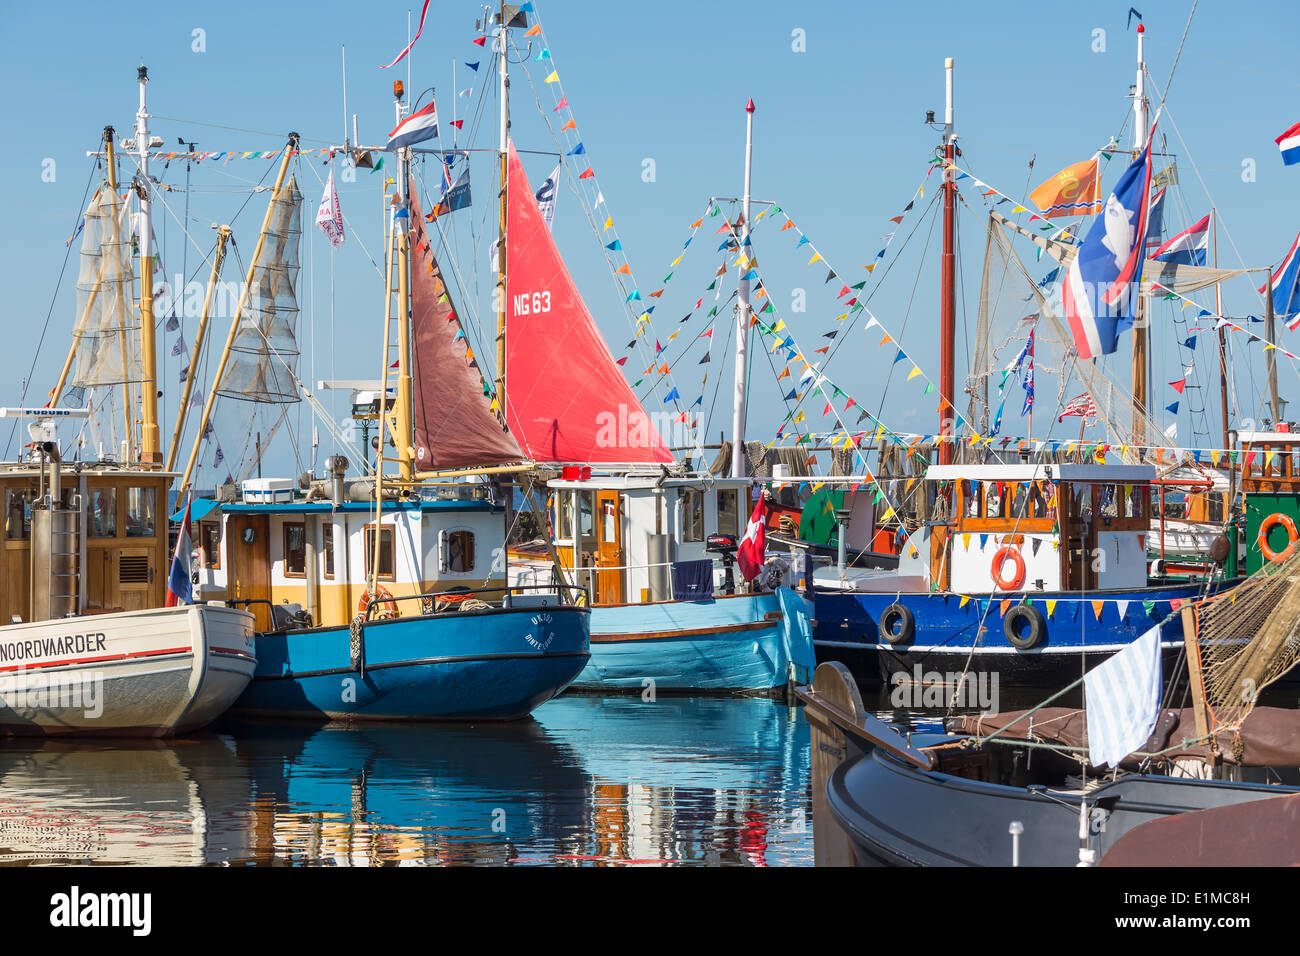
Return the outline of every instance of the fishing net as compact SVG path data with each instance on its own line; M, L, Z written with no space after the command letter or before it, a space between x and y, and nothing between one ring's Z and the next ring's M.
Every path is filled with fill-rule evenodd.
M1292 548L1241 584L1193 606L1196 642L1204 683L1206 701L1216 727L1238 727L1256 705L1260 691L1300 661L1300 549Z
M216 390L221 395L246 401L268 403L289 403L301 400L293 378L299 352L295 336L298 307L295 291L299 270L302 195L292 176L271 201L271 213L264 241L252 271L252 278L226 370Z

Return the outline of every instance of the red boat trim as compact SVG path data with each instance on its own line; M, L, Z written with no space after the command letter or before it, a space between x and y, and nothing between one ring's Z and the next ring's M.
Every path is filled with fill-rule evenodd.
M777 627L775 621L765 620L745 623L733 623L710 627L644 632L624 633L592 634L589 641L593 644L655 639L667 639L721 634L731 632L758 630Z
M149 657L175 655L181 653L192 653L192 648L188 646L183 647L81 658L38 662L4 667L0 667L0 672L11 671L23 671L41 668L75 666L81 664L129 660Z

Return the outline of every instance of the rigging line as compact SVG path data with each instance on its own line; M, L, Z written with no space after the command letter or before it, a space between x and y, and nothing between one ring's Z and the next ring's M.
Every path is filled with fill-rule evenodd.
M284 132L271 132L192 120L174 117L163 116L150 113L150 117L154 119L184 124L188 125L205 127L272 137L284 137ZM312 142L324 147L329 147L333 145L332 141L300 136L300 142Z
M860 312L875 320L884 333L884 328L869 307L870 300L879 290L895 264L900 260L901 256L920 227L934 207L940 193L936 191L928 204L916 218L911 230L877 282L870 293L860 299L864 307ZM823 373L828 369L832 360L851 335L861 315L859 314L848 320L846 326L836 340L823 363ZM881 405L882 410L884 398L882 394ZM931 228L931 235L933 228L933 222ZM888 380L885 385L887 390ZM917 195L914 190L913 196Z
M26 395L32 379L49 326L70 256L73 242L71 238L65 245L65 254L38 341L28 374L23 380L20 391L20 406L25 406ZM78 218L79 222L86 208L86 200L100 163L97 157L91 165L80 206L82 213ZM16 418L11 427L10 434L6 444L6 457L8 457L17 429L18 422ZM74 225L74 236L76 230Z
M713 415L716 410L718 394L722 380L724 376L720 371L715 377L715 389L709 405L708 412L705 419L705 426L702 434L707 439L708 430L711 428ZM737 323L731 321L725 323L727 328L722 354L729 353L731 340Z
M685 340L678 355L671 360L666 361L670 371L687 356L690 351L697 343L703 333ZM656 378L650 389L645 392L644 396L638 396L638 400L643 403L653 396L653 385L659 382L663 376L656 371ZM730 305L732 299L737 297L737 290L733 290L719 308ZM657 367L662 364L657 354L654 360ZM716 329L716 322L711 320L709 324ZM711 352L711 339L706 351Z
M380 277L384 278L383 272L360 237L360 232L343 211L340 203L338 208L347 228L367 259ZM305 166L311 170L323 191L326 182L315 168L315 164L308 162L299 165ZM331 173L333 172L331 162Z
M1177 49L1161 99L1162 105L1167 101L1168 94L1176 68L1177 68L1190 27L1199 2L1199 0L1193 0L1192 6L1181 37Z
M581 193L575 185L575 180L566 162L565 164L561 155L561 165L564 170L567 183L572 193L578 196L582 208L594 236L600 244L605 254L607 265L612 266L608 250L604 250L605 243L601 242L601 233L594 219L592 207L588 206L586 196ZM562 155L565 152L551 121L551 116L542 110L539 95L528 66L524 64L524 74L533 93L538 112L542 114L548 130ZM648 346L642 339L638 326L639 318L633 314L629 301L624 297L624 310L631 321L635 339L640 343L643 353L648 352ZM619 291L620 296L624 296L622 283L614 269L610 267L609 272L612 282ZM657 335L652 321L647 318L646 323L649 332L653 335ZM679 414L682 410L680 404L680 399L676 399L673 406ZM677 383L670 377L668 384L675 388ZM630 261L625 253L624 257L630 267ZM511 40L511 44L518 51L517 45ZM557 84L563 94L562 83ZM608 214L608 202L606 202L607 216ZM603 195L597 186L598 194Z

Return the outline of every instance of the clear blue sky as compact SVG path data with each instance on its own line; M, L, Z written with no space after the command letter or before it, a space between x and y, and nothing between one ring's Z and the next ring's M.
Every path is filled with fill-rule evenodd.
M856 283L925 172L938 136L921 122L927 108L943 113L943 57L956 57L958 128L967 169L1015 197L1067 164L1085 158L1120 129L1127 115L1135 45L1125 3L846 4L833 2L712 4L674 0L631 5L536 0L553 62L526 64L539 88L548 66L557 69L640 289L656 289L709 196L740 194L746 97L757 103L753 193L777 201L838 271ZM170 147L182 136L204 150L275 150L291 128L311 147L338 142L344 129L339 45L347 43L349 112L357 113L362 141L381 144L392 124L391 71L379 70L406 42L407 2L158 4L146 16L105 18L103 5L77 2L13 7L0 40L0 77L10 91L0 171L9 226L1 238L8 340L0 359L6 404L14 404L37 345L90 169L86 156L106 123L129 131L135 113L137 64L149 65L152 126ZM1241 255L1250 265L1276 264L1300 228L1300 168L1283 169L1272 139L1300 117L1300 82L1293 59L1300 13L1291 2L1202 3L1193 21L1170 94L1170 146L1179 156L1184 207L1170 216L1180 229L1216 206ZM329 337L329 247L316 229L303 230L302 377L374 377L379 363L381 281L357 242L382 255L377 175L363 172L340 192L355 233L334 260L335 333ZM487 112L474 145L492 145L496 96L488 79L463 64L490 57L473 44L475 4L435 0L413 57L415 90L436 86L445 139L453 106ZM925 248L928 219L870 305L927 374L937 376L937 232ZM833 323L837 287L775 228L754 235L772 297L801 345L816 349ZM564 187L556 210L556 238L616 355L630 338L630 322L574 193ZM195 170L190 222L204 250L212 244L207 224L232 217L268 164L251 160ZM891 358L860 325L827 368L831 378L874 410ZM712 230L705 227L655 313L662 338L695 303L717 262ZM961 229L964 290L958 360L974 327L985 218L978 191L966 187ZM58 375L75 312L75 248L36 367L30 399L41 399ZM1163 89L1191 3L1144 1L1148 67ZM490 214L489 165L475 162L474 211L456 213L460 268L480 272L481 308L486 309L487 255L469 241ZM900 430L933 430L934 399L897 384L882 415ZM521 147L553 148L522 70L514 76L515 136ZM770 437L783 413L770 372L757 370L751 437ZM1259 346L1236 356L1240 415L1256 415L1264 382ZM1154 400L1176 398L1163 383L1181 375L1173 329L1157 325ZM156 225L168 276L180 271L184 246L177 220L163 214ZM730 363L715 340L711 370L724 376L708 439L729 425ZM250 253L265 202L259 195L234 222L236 239ZM1217 362L1206 335L1195 355L1206 398L1217 395ZM681 361L675 383L688 401L700 393L698 350ZM299 175L310 219L326 171L317 157ZM1228 289L1225 313L1262 313L1245 283ZM167 354L174 335L162 335L162 383L172 391L180 364ZM1281 359L1282 394L1300 400L1295 366ZM186 170L176 162L155 171L168 184L183 186ZM286 451L268 460L268 471L288 473L297 466ZM534 181L544 178L553 161L537 156L526 163ZM1236 265L1236 253L1220 232L1220 261ZM795 288L807 291L808 312L790 310ZM698 313L671 347L705 328ZM1194 424L1183 409L1178 436L1190 442ZM456 98L450 68L456 60L456 88L474 87L472 98ZM1247 157L1258 163L1255 182L1241 179ZM41 179L45 159L56 160L55 182ZM792 50L794 30L805 31L806 52ZM1105 30L1105 52L1093 52L1095 29ZM194 52L193 30L204 30L205 52ZM655 181L643 181L644 160L655 160ZM179 213L185 197L175 192L166 198ZM191 246L188 271L200 265Z

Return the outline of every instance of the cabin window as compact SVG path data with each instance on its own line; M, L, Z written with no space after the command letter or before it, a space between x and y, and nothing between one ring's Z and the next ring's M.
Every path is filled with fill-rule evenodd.
M741 533L739 517L739 491L735 489L725 489L717 491L717 527L718 533L739 535Z
M698 542L704 540L704 495L702 491L686 490L683 494L683 519L682 542Z
M34 491L10 489L6 491L6 538L10 540L29 540L31 531L31 504L34 497Z
M990 518L997 518L1003 516L1001 493L998 482L989 482L985 495L985 517Z
M126 518L126 537L154 537L156 533L156 489L152 487L138 488L127 489Z
M112 538L117 536L117 496L115 488L91 488L89 494L88 533L90 537Z
M334 541L335 527L330 524L324 528L323 541L323 574L326 579L334 579Z
M220 566L220 557L221 529L219 524L210 523L199 523L199 541L205 567L217 570Z
M594 539L595 531L593 512L593 493L589 491L578 492L579 512L579 529L582 539Z
M561 491L557 495L557 518L555 526L557 530L557 538L561 540L571 540L573 535L573 516L572 512L573 492Z
M384 580L395 581L394 532L392 527L382 527L380 531L378 577ZM375 538L375 528L372 524L366 528L364 538L365 560L365 574L367 578L373 576L376 545Z
M445 532L442 557L442 570L455 573L467 573L473 570L475 563L475 537L472 531L465 530Z
M973 518L980 517L981 491L981 483L970 481L965 483L964 493L965 511L965 516Z
M1225 495L1220 492L1212 491L1206 493L1208 507L1207 512L1207 520L1211 522L1221 522L1224 520L1225 508Z
M1048 517L1049 508L1047 498L1039 482L1028 483L1028 491L1024 501L1024 517L1033 518L1043 518Z
M1093 503L1092 486L1087 484L1076 484L1072 486L1071 505L1071 516L1077 518L1091 518L1093 511Z
M283 527L284 551L284 575L289 576L305 576L305 525L301 523L285 523Z

